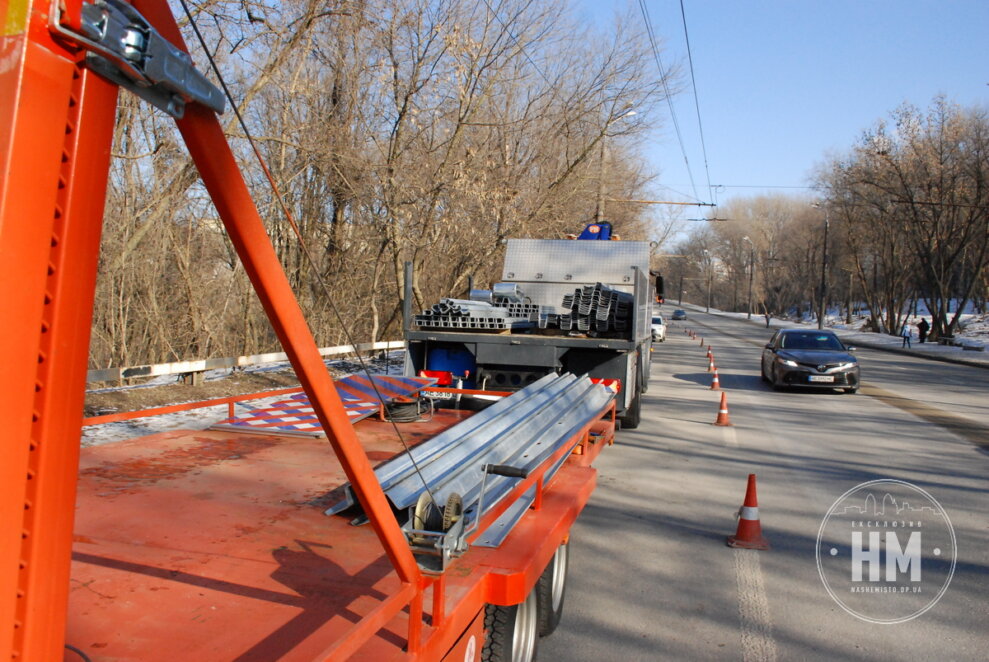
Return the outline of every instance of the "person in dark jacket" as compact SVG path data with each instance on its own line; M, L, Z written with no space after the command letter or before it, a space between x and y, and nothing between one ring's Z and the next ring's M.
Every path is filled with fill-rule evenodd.
M919 343L925 343L928 333L930 329L930 326L926 319L922 319L917 325L919 338Z

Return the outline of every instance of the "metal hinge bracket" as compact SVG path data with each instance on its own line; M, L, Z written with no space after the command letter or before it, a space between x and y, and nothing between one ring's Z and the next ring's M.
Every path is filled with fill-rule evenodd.
M86 49L86 64L91 70L134 93L177 119L183 118L186 103L197 102L221 114L226 106L223 93L195 68L189 55L176 47L158 33L144 17L131 5L120 0L100 0L82 5L81 33L62 25L58 0L53 0L49 27L56 34Z

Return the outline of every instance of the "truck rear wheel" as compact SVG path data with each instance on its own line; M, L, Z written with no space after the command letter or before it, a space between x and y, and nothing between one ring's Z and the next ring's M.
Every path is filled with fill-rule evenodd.
M536 645L538 638L538 618L537 597L535 589L529 594L524 602L518 605L507 606L487 605L484 625L486 637L481 656L482 662L534 662L536 655Z
M630 404L620 419L622 429L634 429L638 427L640 423L641 411L641 392L637 389Z
M562 617L563 612L569 555L568 543L564 542L557 549L551 561L540 577L535 588L538 610L538 633L540 637L548 636L556 629Z

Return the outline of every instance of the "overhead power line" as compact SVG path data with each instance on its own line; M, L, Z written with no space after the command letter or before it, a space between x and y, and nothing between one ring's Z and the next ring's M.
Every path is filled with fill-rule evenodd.
M700 200L690 165L686 149L675 108L672 101L672 96L664 67L659 52L658 46L652 26L645 0L639 0L638 4L644 21L646 32L654 58L658 68L661 83L664 89L669 107L672 121L684 161L695 199Z
M713 199L713 194L710 177L707 152L699 103L699 97L697 91L697 87L691 48L685 14L684 1L680 0L680 6L683 28L687 51L690 74L693 92L700 139L709 199Z

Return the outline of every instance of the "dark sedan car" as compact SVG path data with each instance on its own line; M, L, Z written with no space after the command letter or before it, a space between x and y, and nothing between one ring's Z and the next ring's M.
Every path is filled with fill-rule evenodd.
M841 389L848 393L853 393L858 389L860 372L858 361L850 352L853 348L846 347L833 331L825 330L783 329L776 332L762 353L761 372L762 378L777 388L788 386L835 389Z
M678 309L673 312L672 317L673 320L686 320L687 316L685 310Z

